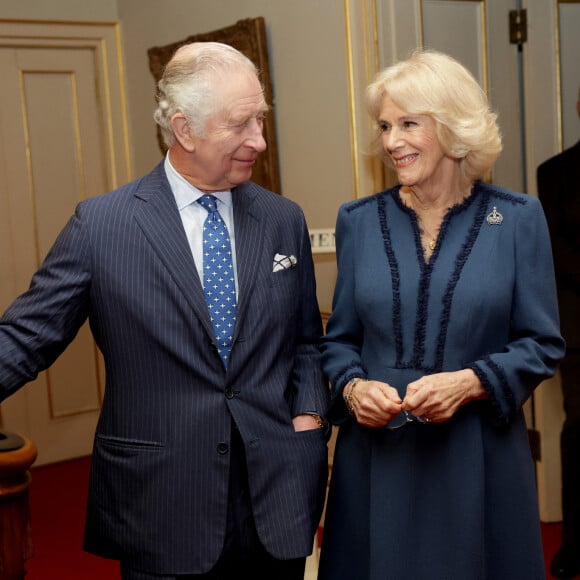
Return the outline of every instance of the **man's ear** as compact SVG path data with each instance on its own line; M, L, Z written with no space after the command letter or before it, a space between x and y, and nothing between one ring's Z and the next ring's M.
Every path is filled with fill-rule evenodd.
M191 152L195 151L195 139L187 119L183 113L177 113L171 117L171 124L175 137L180 144L186 151Z

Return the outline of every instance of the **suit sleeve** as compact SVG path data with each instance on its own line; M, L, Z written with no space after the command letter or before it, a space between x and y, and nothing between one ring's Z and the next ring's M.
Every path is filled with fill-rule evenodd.
M303 215L301 215L301 238L299 263L301 270L301 303L298 329L295 362L292 375L294 390L293 416L308 412L313 412L323 416L327 414L329 394L327 382L322 372L320 358L320 341L322 334L322 322L316 294L316 287L313 258L307 226Z
M0 400L4 399L28 382L35 379L39 373L50 366L74 338L88 315L88 298L90 287L90 273L87 265L88 247L78 212L69 221L58 237L38 271L34 274L29 289L15 300L0 319Z

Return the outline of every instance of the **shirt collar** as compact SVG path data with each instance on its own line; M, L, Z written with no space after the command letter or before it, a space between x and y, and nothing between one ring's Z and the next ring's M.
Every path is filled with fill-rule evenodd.
M199 198L207 193L200 190L187 181L173 166L169 158L169 153L167 153L165 159L164 168L179 211L197 201ZM211 192L219 201L227 206L232 206L232 197L231 190Z

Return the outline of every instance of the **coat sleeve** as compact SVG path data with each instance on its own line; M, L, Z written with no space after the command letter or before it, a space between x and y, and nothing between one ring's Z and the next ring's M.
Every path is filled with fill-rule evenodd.
M339 210L335 230L338 273L333 299L332 313L327 324L327 332L322 344L322 353L323 368L331 382L331 410L329 414L330 419L338 425L348 419L348 413L342 397L343 388L350 379L358 376L365 377L367 373L362 363L360 347L362 343L363 331L354 302L355 290L355 270L354 263L356 252L356 237L352 217L344 206Z
M88 298L90 287L90 272L88 266L88 247L78 212L69 220L38 270L34 275L28 290L16 299L0 319L0 400L4 399L28 382L35 379L39 373L51 365L74 338L88 315Z
M559 330L559 321L553 263L547 223L539 201L531 196L519 213L513 240L515 259L515 282L513 290L509 340L501 351L487 354L470 365L482 382L490 398L496 419L501 423L507 423L518 412L540 382L553 376L565 350L565 344Z

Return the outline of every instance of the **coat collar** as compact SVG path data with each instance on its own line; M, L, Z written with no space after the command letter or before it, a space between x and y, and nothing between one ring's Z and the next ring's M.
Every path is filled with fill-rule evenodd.
M257 277L258 268L263 255L263 246L265 229L263 223L263 208L259 205L258 187L250 181L232 189L236 243L237 276L239 289L238 306L238 317L234 339L237 334L243 320Z
M136 198L144 202L138 205L135 214L135 219L143 231L149 242L184 295L209 334L213 333L202 288L176 203L161 162L151 173L142 178L134 194Z
M145 203L140 204L135 213L135 218L152 246L183 293L211 337L213 333L201 283L197 275L195 266L174 197L168 182L162 162L149 174L140 180L134 195ZM263 250L264 230L262 225L263 211L258 202L259 188L250 181L232 189L236 243L236 255L239 292L238 303L238 318L236 326L235 337L239 333L257 277L257 273Z

